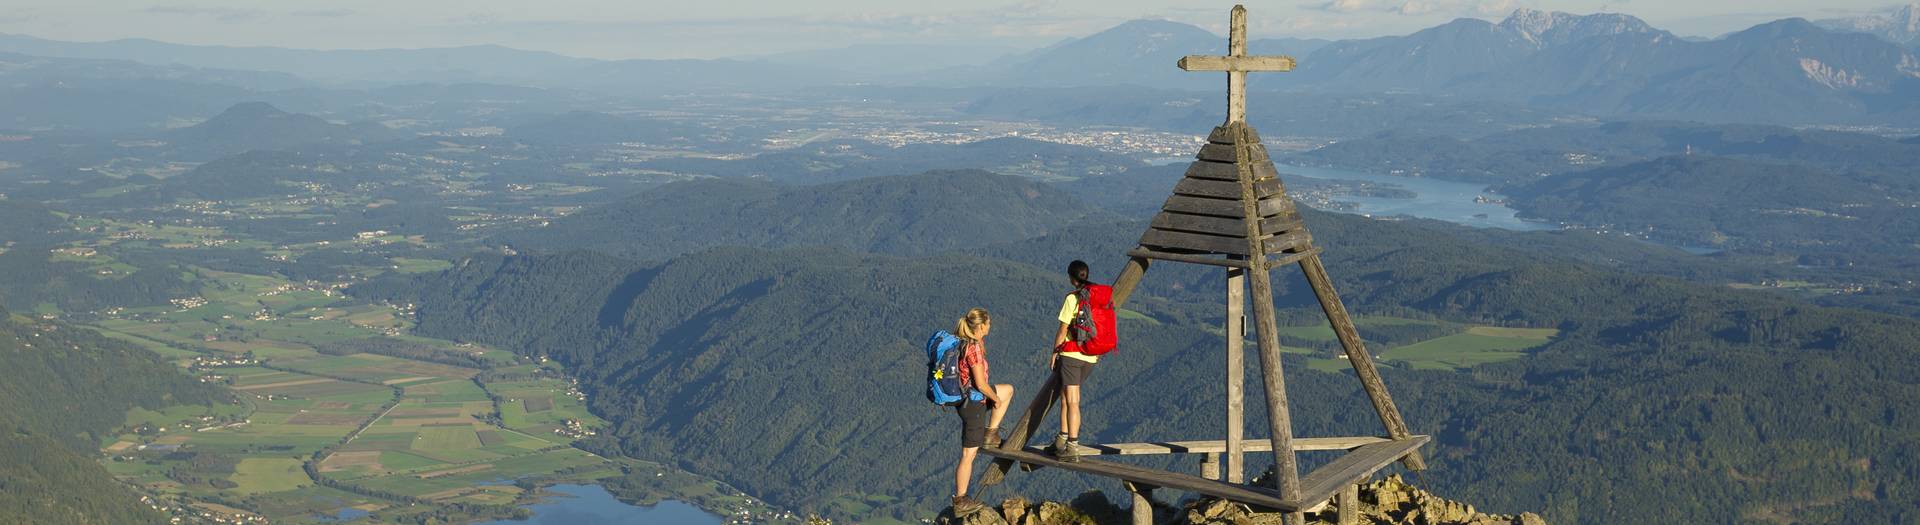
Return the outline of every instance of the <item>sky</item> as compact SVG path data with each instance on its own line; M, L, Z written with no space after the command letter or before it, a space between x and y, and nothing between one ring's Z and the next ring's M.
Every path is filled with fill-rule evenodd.
M410 48L492 44L594 58L703 58L749 56L860 45L993 46L1003 48L1031 48L1090 34L1131 19L1154 18L1190 23L1224 34L1229 4L1179 0L994 0L971 2L916 0L716 0L694 1L628 0L187 0L169 3L146 0L0 0L0 32L75 42L143 38L179 43L329 49ZM1891 11L1898 3L1877 0L1247 0L1253 37L1352 38L1404 34L1462 17L1499 20L1518 7L1583 13L1618 12L1639 16L1655 26L1688 36L1716 36L1782 17L1827 18Z

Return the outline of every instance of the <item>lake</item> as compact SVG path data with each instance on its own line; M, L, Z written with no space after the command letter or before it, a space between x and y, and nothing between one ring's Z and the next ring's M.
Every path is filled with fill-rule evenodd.
M718 525L723 522L722 518L683 502L670 500L651 507L629 505L616 499L601 486L595 485L562 484L546 487L547 492L560 494L540 503L528 506L534 517L525 521L508 520L485 523L480 525L603 525L626 524L649 525Z
M1284 180L1293 176L1319 179L1363 181L1405 189L1418 195L1414 199L1386 198L1351 195L1341 196L1334 200L1357 204L1356 212L1372 216L1394 216L1399 215L1445 221L1473 227L1528 231L1556 229L1552 224L1527 221L1518 218L1515 210L1505 205L1475 202L1478 197L1503 200L1502 196L1489 192L1484 184L1439 180L1429 178L1393 176L1330 168L1295 166L1275 163Z

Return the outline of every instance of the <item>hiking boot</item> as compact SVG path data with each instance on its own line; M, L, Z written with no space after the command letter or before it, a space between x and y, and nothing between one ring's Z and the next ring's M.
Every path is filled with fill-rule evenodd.
M1078 445L1076 440L1065 440L1055 453L1056 458L1060 461L1068 463L1078 462L1079 458Z
M990 428L986 429L984 446L988 448L1000 448L1004 442L998 428Z
M1054 441L1046 447L1045 452L1058 458L1062 450L1067 447L1067 439L1064 433L1056 434Z
M967 496L956 496L952 498L951 508L955 516L965 516L985 509L985 506L979 502Z

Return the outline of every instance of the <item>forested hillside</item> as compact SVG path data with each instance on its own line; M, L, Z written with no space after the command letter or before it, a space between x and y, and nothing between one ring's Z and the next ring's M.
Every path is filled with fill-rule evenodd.
M1416 370L1389 363L1386 377L1416 430L1437 435L1430 483L1494 511L1543 509L1553 523L1739 522L1779 515L1815 521L1885 522L1912 519L1912 473L1920 452L1906 436L1920 427L1896 406L1917 394L1920 323L1895 317L1806 306L1760 294L1624 274L1511 250L1479 246L1433 231L1348 216L1310 216L1343 295L1360 312L1509 326L1558 327L1560 336L1522 358L1458 371ZM892 258L825 250L718 249L652 265L591 254L471 259L444 274L397 286L365 286L355 293L396 293L420 303L420 331L554 356L586 375L598 411L621 423L616 434L624 451L716 474L770 500L835 515L919 516L939 504L954 424L919 398L920 342L967 306L989 306L1000 322L989 346L997 378L1029 389L1038 382L1060 260L1083 255L1109 274L1140 225L1117 222L978 251L995 257ZM1215 282L1202 274L1161 266L1129 307L1144 315L1121 325L1127 344L1103 365L1089 391L1088 433L1094 441L1207 437L1190 429L1219 426ZM1378 431L1351 378L1310 369L1309 355L1287 357L1298 433L1306 435ZM1056 471L1014 477L1022 494L1068 496L1090 482ZM1288 270L1282 305L1311 301ZM888 496L876 511L848 501L876 491Z
M710 179L671 184L553 221L551 226L505 234L500 240L515 247L543 250L587 249L642 258L663 258L710 246L785 246L828 245L885 253L924 254L1032 237L1058 229L1081 219L1107 215L1056 188L1026 179L970 169L873 178L815 186L788 186L761 181Z
M150 352L70 325L29 321L0 310L0 399L8 400L0 406L0 483L0 509L5 509L5 521L12 523L66 523L89 524L153 523L164 521L92 459L100 445L101 433L123 425L126 412L134 406L151 409L176 404L216 402L217 390L194 381Z

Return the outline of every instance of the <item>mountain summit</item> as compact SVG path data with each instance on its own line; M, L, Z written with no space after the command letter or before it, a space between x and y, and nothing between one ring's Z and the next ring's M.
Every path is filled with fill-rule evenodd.
M1599 13L1587 15L1578 15L1562 12L1549 12L1524 8L1515 11L1498 25L1499 29L1511 32L1534 44L1539 48L1561 45L1591 37L1632 33L1667 34L1634 16L1614 13Z
M1825 19L1814 22L1819 26L1833 31L1867 33L1874 35L1890 42L1920 49L1920 3L1910 3L1886 14L1844 18Z

